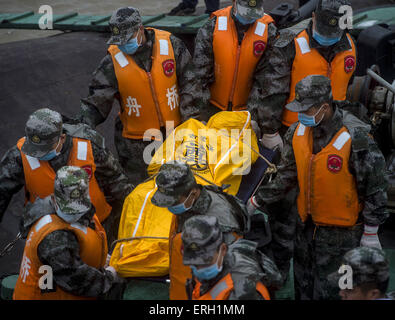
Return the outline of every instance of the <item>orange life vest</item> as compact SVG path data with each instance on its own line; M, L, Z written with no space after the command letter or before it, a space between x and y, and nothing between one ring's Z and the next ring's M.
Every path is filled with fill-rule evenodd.
M177 217L174 215L172 219L172 222L170 230L169 243L170 258L169 263L169 269L170 285L169 296L170 300L187 300L188 298L186 291L186 283L187 279L192 277L191 268L183 264L183 255L181 250L182 244L181 233L177 233Z
M174 128L181 122L179 106L179 99L176 71L176 63L173 48L170 39L170 33L162 30L152 29L155 33L155 40L152 51L152 68L149 73L139 67L131 56L122 52L116 45L111 45L108 50L112 57L115 72L118 83L121 107L120 118L123 125L123 137L131 139L142 139L147 129L158 129L165 126L167 121L174 121Z
M358 218L359 213L361 209L359 204L355 178L349 171L349 160L351 149L351 137L346 127L342 127L329 144L317 154L312 154L313 142L312 131L310 127L299 124L296 129L292 142L297 168L298 183L300 191L297 199L297 203L299 214L303 222L306 221L307 216L311 215L315 224L320 225L338 226L347 227L354 226Z
M170 287L169 296L170 300L187 300L188 298L186 291L186 285L187 279L192 277L191 267L183 265L182 242L181 233L177 233L178 226L177 223L177 218L174 214L172 221L171 228L170 227L169 246L170 256L169 267ZM243 237L235 232L232 232L232 234L236 240Z
M91 144L89 140L73 137L73 145L67 165L80 167L86 170L90 177L89 190L92 203L95 207L97 215L100 221L105 220L109 215L112 209L110 205L106 201L105 197L97 182L95 176L96 166L94 160ZM25 190L29 197L26 201L34 202L37 197L44 198L54 193L54 183L56 174L48 162L49 161L41 161L25 154L20 150L26 138L22 138L18 141L17 146L21 152L23 166L25 179Z
M90 266L98 269L103 267L105 263L107 254L107 242L105 232L96 215L92 218L95 224L95 230L78 224L68 224L56 215L54 214L44 216L36 222L30 230L26 242L23 256L19 275L13 295L13 300L90 300L94 298L78 296L72 294L65 291L53 282L53 292L43 292L40 288L40 279L47 273L39 269L44 265L38 257L37 252L38 246L47 235L57 230L69 230L73 232L77 238L80 246L80 256L83 262Z
M231 15L232 6L213 12L213 15L217 17L213 38L213 47L215 68L215 82L210 86L211 97L210 102L214 105L223 110L227 110L231 103L232 111L246 109L246 105L253 83L253 77L255 70L257 64L265 50L268 40L268 25L274 21L269 15L265 15L250 26L244 37L241 45L239 45L236 27Z
M218 281L210 291L201 296L200 293L201 283L196 279L196 284L192 294L192 300L227 300L230 294L234 290L234 285L230 272L225 277ZM258 291L265 300L270 300L270 296L268 291L266 287L259 281L256 286L256 290Z
M346 35L350 43L352 48L347 51L339 52L329 64L326 59L322 57L318 50L310 47L310 40L306 30L303 30L295 39L295 48L296 54L293 62L292 69L290 89L290 94L287 103L289 103L295 99L295 88L297 83L304 78L310 75L322 75L330 78L332 85L333 100L345 100L347 92L348 84L356 68L356 50L355 45L349 34ZM298 114L289 110L284 108L282 119L282 123L288 127L298 121Z

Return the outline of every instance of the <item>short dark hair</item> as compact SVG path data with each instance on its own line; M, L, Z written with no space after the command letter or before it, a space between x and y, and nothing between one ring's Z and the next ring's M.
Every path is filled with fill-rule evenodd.
M387 292L389 283L389 279L386 280L381 282L370 282L364 283L360 285L359 286L362 292L365 294L371 290L377 289L383 294L385 294Z

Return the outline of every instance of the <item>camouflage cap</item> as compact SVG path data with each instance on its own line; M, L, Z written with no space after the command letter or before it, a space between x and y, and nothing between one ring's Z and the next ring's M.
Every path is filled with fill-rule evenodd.
M331 101L332 96L332 92L331 83L330 79L324 76L320 75L309 75L297 83L295 87L295 98L293 101L286 105L287 109L294 112L303 112L318 104Z
M109 26L112 34L110 38L106 43L110 45L122 45L126 44L142 24L142 20L138 9L131 7L123 7L116 10L112 15L109 21Z
M321 35L326 37L333 38L338 37L342 35L343 31L340 27L339 20L345 14L339 12L339 8L344 5L351 6L349 0L320 0L317 4L315 12L316 18L316 29Z
M169 207L178 204L180 197L189 191L196 185L196 181L194 176L190 168L186 163L174 160L176 161L170 161L162 165L158 174L156 178L156 184L158 188L151 200L154 205L161 207Z
M190 218L185 222L181 236L183 244L183 261L184 265L194 265L194 266L211 264L214 256L223 242L223 236L219 226L217 218L213 216L198 215Z
M62 116L57 112L47 108L43 108L36 111L30 115L25 126L26 139L22 147L22 152L32 157L38 158L42 157L54 149L54 144L58 142L61 134L63 125Z
M65 166L57 171L54 187L54 194L56 203L62 214L71 216L76 215L81 215L88 211L91 207L91 202L89 192L89 178L87 173L85 170L75 166Z
M247 18L259 19L259 18L263 17L264 13L264 1L262 0L237 0L236 3L237 11L242 17Z
M343 265L347 265L352 268L353 282L353 286L355 287L365 283L373 282L378 283L383 282L389 279L389 262L384 251L377 248L363 247L358 247L351 250L346 253L343 258ZM336 271L328 276L328 280L335 286L338 286L339 280L343 274L340 274Z

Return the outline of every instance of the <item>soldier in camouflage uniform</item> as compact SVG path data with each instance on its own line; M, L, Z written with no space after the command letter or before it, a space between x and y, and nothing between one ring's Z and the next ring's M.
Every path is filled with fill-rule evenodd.
M137 9L130 7L116 9L109 22L112 34L107 44L119 46L128 57L132 59L143 72L148 74L153 71L153 48L156 42L155 35L155 29L143 27L141 17ZM76 119L94 128L105 121L110 113L115 99L121 104L121 114L127 111L120 88L120 83L117 77L113 58L109 52L95 71L89 87L89 96L81 100L81 110ZM165 70L176 74L178 89L177 100L181 121L199 117L199 110L193 105L192 92L197 90L194 78L190 54L183 42L173 35L169 35L175 61L168 65L172 68ZM120 162L133 184L137 185L148 177L146 170L148 164L143 160L143 152L146 146L151 143L151 136L146 142L141 138L127 138L123 133L126 124L117 116L115 126L115 142ZM137 37L137 50L133 53L128 52L125 48L132 37ZM166 137L165 123L160 128L162 135ZM130 74L130 81L134 79L134 74ZM167 101L165 92L165 97L158 97ZM171 52L170 45L167 50ZM155 79L155 74L151 76ZM147 92L147 96L152 94ZM160 147L161 141L158 141Z
M14 294L15 300L26 299L32 300L41 299L83 299L87 297L96 298L105 296L115 284L124 282L112 267L105 267L107 248L105 241L105 234L100 235L103 230L95 214L95 210L91 203L89 192L89 177L85 170L72 166L66 166L59 169L56 175L54 186L54 195L44 200L40 199L25 208L30 219L27 226L30 230L27 240L23 259L29 261L29 270L25 270L26 265L22 262L21 270ZM42 276L38 270L43 264L52 268L53 284L48 290L38 289L39 284L35 277ZM100 250L92 252L92 245L96 245Z
M381 247L377 234L378 226L384 222L388 215L386 211L387 193L387 177L384 157L369 133L371 127L350 113L341 109L338 102L332 100L330 79L316 75L306 77L296 85L296 100L286 106L292 110L299 113L299 117L304 124L294 123L285 134L285 143L276 178L273 182L261 187L255 197L249 201L258 208L282 200L287 191L296 187L300 198L307 195L306 203L298 200L298 209L294 261L295 290L297 299L324 299L337 298L339 294L328 285L327 276L337 268L344 253L360 245L364 246ZM348 199L344 205L327 214L329 219L338 213L346 211L354 203L353 213L357 220L348 227L340 227L337 223L315 224L311 217L321 213L313 209L323 203L329 207L341 199L343 194L349 196L351 188L353 197ZM308 170L303 172L312 174L310 179L298 177L298 172L303 167L297 168L297 158L302 167L305 160L301 160L300 150L305 147L300 142L295 149L294 144L305 136L304 131L309 132L306 136L311 138L311 159L322 159L329 150L333 151L321 168L326 167L320 171L314 169L319 165L314 162ZM329 186L325 181L331 182L336 177L347 173L351 185ZM318 176L323 178L321 187L311 190L311 186L306 188L306 181L315 181ZM342 159L337 153L351 139L347 146L351 150ZM335 137L344 127L348 130L341 136ZM301 219L301 212L311 212L304 217L305 221ZM344 162L347 156L348 168ZM306 211L307 202L311 207ZM292 224L288 232L294 230ZM304 157L310 156L308 150ZM278 233L285 232L280 229ZM333 194L337 187L338 191Z
M106 213L107 217L104 224L110 240L116 237L120 215L124 199L133 189L117 160L105 146L103 137L88 126L83 124L75 125L63 124L61 115L57 112L46 108L35 111L29 118L25 127L26 139L22 138L16 145L7 151L0 163L0 221L7 208L12 196L25 186L27 200L32 202L38 197L43 198L53 193L53 180L57 171L71 161L83 161L77 159L89 155L90 147L79 149L79 147L87 146L89 141L93 157L91 164L83 167L90 172L90 180L96 179L92 183L97 183L98 188L92 201L96 200L104 207L96 208L97 213ZM20 224L24 225L24 216ZM39 170L45 170L38 175ZM21 228L26 232L26 228ZM77 153L76 157L72 156ZM75 152L76 148L79 152Z
M193 216L201 214L218 217L222 232L230 233L225 235L226 242L231 243L236 239L232 233L243 234L249 229L249 218L244 204L235 197L224 192L218 186L212 185L205 186L198 184L191 170L187 164L177 161L169 161L161 166L160 170L156 178L156 182L158 189L151 200L154 205L161 207L167 207L177 218L177 232L181 232L184 224L187 219Z
M185 282L190 271L182 265L181 256L178 261L173 255L178 255L181 247L179 236L186 220L193 216L200 215L212 216L217 217L221 231L224 233L224 242L229 245L239 238L246 234L250 228L250 221L244 204L235 197L224 192L219 187L212 185L203 186L197 183L191 170L187 164L177 161L171 161L162 165L156 179L156 184L158 188L150 201L155 205L161 207L167 207L169 211L174 214L170 235L170 249L171 261L169 274L171 279L170 294L170 299L181 299L186 298L185 293ZM178 276L184 273L183 280Z
M219 62L215 60L214 44L213 43L217 24L218 16L212 15L211 19L202 27L198 31L195 41L195 48L193 61L196 68L196 75L202 90L193 93L200 108L202 108L206 120L221 110L218 106L214 106L210 101L212 101L212 85L218 80L215 76L217 71ZM273 44L277 34L277 27L271 22L264 26L267 33L267 41L264 45L264 51L259 51L259 54L255 51L253 57L258 55L259 59L254 70L252 75L251 73L252 83L251 87L245 107L249 110L258 108L263 102L264 97L263 93L266 86L262 81L264 74L268 72L264 67L265 62L272 49ZM234 0L231 12L231 18L236 28L239 48L242 44L242 41L246 41L245 36L249 30L257 25L255 22L258 17L262 17L264 12L263 4L263 0ZM270 146L274 148L278 142L276 138L264 136L270 141ZM222 29L226 29L231 28L231 21L222 25ZM235 107L230 100L228 105L224 106L231 111ZM262 41L256 40L252 46L255 49ZM232 51L236 49L229 45L225 45L227 50ZM241 88L234 88L236 93ZM240 70L245 66L240 65ZM241 60L240 64L244 63ZM260 138L260 133L257 137Z
M193 275L192 279L188 279L186 287L189 298L193 300L199 300L203 299L214 300L269 300L270 296L267 288L277 287L281 282L281 276L275 264L266 256L256 249L256 242L240 239L229 245L225 243L216 217L200 215L192 217L185 222L182 233L183 251L183 264L191 266Z
M349 34L340 29L330 25L331 20L337 21L341 15L338 8L343 5L349 5L349 1L343 0L320 0L314 14L317 27L329 38L337 37L336 32L341 32L341 40L330 46L320 44L313 36L313 20L308 24L307 28L289 28L280 30L278 37L262 63L262 72L260 78L260 103L247 105L253 119L257 122L260 130L265 135L272 135L279 133L282 138L288 129L289 124L285 125L283 121L284 107L291 95L292 78L297 76L293 68L297 51L295 38L305 31L308 37L306 45L312 51L316 51L328 64L334 61L335 57L344 53L351 56L351 52L347 53L352 47L348 38ZM276 261L284 276L288 272L290 259L293 251L293 236L296 223L293 218L298 214L292 208L296 195L296 189L290 189L284 202L271 204L269 209L277 214L270 217L270 224L274 237L271 244L274 254L278 256ZM311 56L304 59L299 58L300 67L307 71L313 64ZM354 62L352 69L347 75L354 71L356 66L356 58L348 58L350 63ZM341 84L339 79L339 84L346 88L349 82ZM324 68L318 72L316 71L309 74L319 74ZM340 73L336 76L341 79Z
M342 280L341 278L346 275L339 267L340 272L335 272L328 276L328 280L339 290L340 289L339 294L343 300L393 300L395 297L395 292L386 293L387 291L390 279L390 269L389 262L384 251L376 248L362 247L358 247L347 252L342 259L342 265L351 267L352 275L349 280L353 279L348 284L348 279ZM341 290L339 285L351 285L351 286Z
M272 50L268 51L267 57L262 62L262 69L266 71L261 75L260 82L261 100L259 104L250 104L248 109L252 115L252 119L258 122L259 127L263 133L271 133L280 132L282 137L287 130L289 125L282 125L282 118L285 104L290 95L291 87L292 68L296 54L295 39L301 32L306 31L308 35L310 49L316 49L323 58L330 64L337 54L348 51L352 48L346 32L336 26L331 25L333 17L338 22L342 14L338 12L341 5L350 5L349 1L345 0L320 0L314 13L317 27L319 26L321 33L325 33L327 37L334 37L332 29L340 33L341 37L337 42L329 46L320 44L313 36L313 21L310 21L306 29L289 28L281 30L278 37L273 45ZM312 60L306 60L307 66L312 64ZM355 70L355 61L351 73ZM343 84L346 88L348 83Z

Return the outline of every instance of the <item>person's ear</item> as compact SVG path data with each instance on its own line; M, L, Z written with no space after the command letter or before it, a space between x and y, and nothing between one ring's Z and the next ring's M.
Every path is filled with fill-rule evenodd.
M57 206L55 199L54 194L51 195L51 200L56 210Z
M227 252L228 248L227 244L226 243L222 243L221 247L222 245L223 247L222 251L223 249L223 255L225 256Z
M198 192L198 189L197 188L193 188L190 193L191 197L195 200L196 200L196 196Z
M236 15L237 13L237 11L236 0L233 0L233 14Z
M326 112L329 108L329 106L330 108L329 103L324 103L323 106L323 110Z
M369 301L370 300L375 300L380 298L381 297L381 293L380 290L377 289L373 289L369 291L366 295Z

